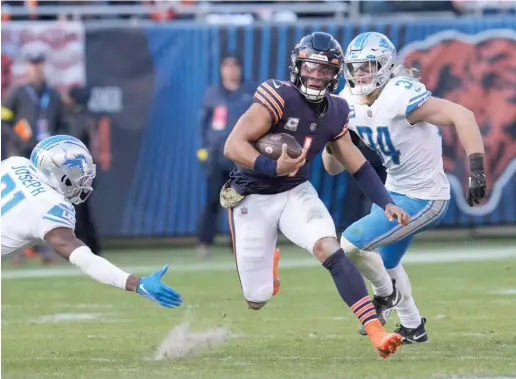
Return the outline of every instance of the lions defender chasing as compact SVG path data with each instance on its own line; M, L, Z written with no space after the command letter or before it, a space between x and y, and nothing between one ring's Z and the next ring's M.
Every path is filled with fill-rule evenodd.
M84 144L74 137L63 135L48 137L39 143L32 152L30 160L22 157L11 157L1 162L1 179L2 183L1 198L1 250L3 256L45 241L61 256L65 258L95 280L128 291L133 291L152 300L165 307L172 308L180 305L182 301L181 295L160 280L168 269L168 265L161 270L147 277L139 278L123 271L103 258L95 255L75 235L75 211L72 205L84 202L93 190L91 186L96 173L92 157Z
M486 195L486 181L483 164L484 147L480 132L473 113L462 106L443 99L436 98L398 61L395 47L385 35L372 32L358 35L349 45L345 57L345 75L347 85L340 94L350 104L350 116L349 127L372 149L377 151L387 169L386 187L397 204L409 213L411 221L404 229L385 219L381 210L375 205L369 214L347 228L341 236L341 245L367 279L372 283L375 295L373 302L382 322L382 315L388 316L395 305L401 322L396 332L403 336L405 344L426 342L428 338L425 328L426 319L422 318L414 302L408 277L400 262L416 234L439 224L447 212L450 196L450 186L443 169L442 142L438 126L454 126L470 161L469 189L467 193L467 200L471 207ZM331 154L331 144L323 154L323 161L328 172L335 175L344 169ZM367 333L362 327L361 334Z
M332 141L339 160L350 171L368 196L383 209L384 217L397 218L401 225L408 222L407 214L395 206L376 173L353 144L347 131L348 105L345 100L333 94L343 71L343 52L339 43L328 33L315 32L302 38L291 53L290 82L269 79L261 84L254 95L253 104L239 120L226 141L224 155L238 164L236 169L232 171L229 182L221 192L222 205L228 208L238 272L244 296L250 308L257 310L264 306L277 290L277 282L274 254L278 228L294 243L315 255L332 276L340 295L367 330L372 343L382 357L386 357L395 351L402 341L400 335L386 333L377 317L362 276L341 248L336 237L335 225L328 211L308 179L310 162L324 147L327 142ZM278 160L274 160L258 152L252 144L268 133L281 133L292 135L305 149L299 158L289 158L285 144Z

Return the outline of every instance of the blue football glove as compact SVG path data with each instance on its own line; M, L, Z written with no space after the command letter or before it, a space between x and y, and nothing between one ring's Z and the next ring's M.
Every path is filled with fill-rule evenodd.
M161 281L161 279L168 269L169 265L167 264L159 271L146 277L141 278L137 288L137 293L152 300L165 307L172 308L179 306L182 302L182 297L178 292Z

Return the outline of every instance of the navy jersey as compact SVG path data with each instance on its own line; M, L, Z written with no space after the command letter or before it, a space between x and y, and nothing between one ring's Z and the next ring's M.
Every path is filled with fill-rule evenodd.
M349 115L349 108L347 102L342 98L335 95L327 94L321 103L311 103L289 82L270 79L260 84L253 97L253 102L258 103L265 107L271 116L272 126L269 133L286 133L295 137L299 144L308 151L305 165L295 173L288 176L271 177L257 173L249 169L238 167L230 173L231 186L238 192L244 195L253 194L273 194L287 191L308 180L309 176L311 163L316 155L323 150L326 143L337 140L346 134Z

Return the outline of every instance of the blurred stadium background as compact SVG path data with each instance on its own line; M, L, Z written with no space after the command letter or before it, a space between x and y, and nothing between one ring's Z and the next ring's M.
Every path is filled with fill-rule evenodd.
M467 177L467 162L455 135L447 130L444 136L446 168L454 183L453 202L440 230L461 229L469 235L484 228L507 228L516 224L516 133L515 82L516 21L513 1L434 1L430 2L390 1L357 2L351 1L78 1L18 2L3 1L2 6L2 93L24 78L23 55L29 49L44 49L48 54L46 69L48 81L63 91L73 84L86 84L93 89L88 107L105 121L102 126L110 131L102 135L109 140L109 161L99 169L96 190L91 200L99 232L104 239L170 237L187 237L196 235L198 218L205 201L206 175L196 156L199 140L198 117L204 90L220 81L219 60L227 52L238 52L242 58L244 79L260 82L270 77L287 80L290 49L306 32L321 30L333 33L345 47L354 35L366 31L379 31L390 37L408 63L421 69L422 79L435 95L458 101L474 110L484 136L491 198L481 207L469 209L462 200ZM343 202L348 178L344 175L334 178L324 173L320 161L313 165L313 182L341 228L346 206ZM221 235L228 235L226 216L217 221Z
M200 215L206 202L206 173L196 154L200 146L199 113L206 89L220 82L219 62L224 55L238 53L245 81L259 82L272 77L287 80L291 47L306 33L323 30L335 35L344 48L356 34L368 31L382 32L391 39L404 59L419 70L423 81L434 94L460 103L474 110L485 141L489 196L482 205L471 209L463 202L468 170L463 151L454 132L443 129L444 165L453 185L452 204L440 228L420 235L415 250L424 262L443 262L449 259L467 260L468 254L484 257L497 252L504 268L514 266L516 227L516 5L514 1L235 1L178 0L160 1L90 1L2 1L2 96L25 79L24 58L27 51L44 51L48 60L45 68L48 82L64 94L72 86L87 86L91 91L88 107L98 122L97 144L102 147L94 193L89 200L106 257L141 271L170 260L179 265L169 280L198 300L212 301L207 294L214 281L222 279L216 266L230 264L226 215L214 219L220 238L213 263L200 263L194 253ZM7 345L12 351L3 356L9 370L1 373L12 378L51 377L52 352L38 351L37 344L56 331L24 329L12 323L37 314L18 303L47 276L61 277L48 286L45 295L31 294L30 300L48 313L65 312L63 303L82 303L119 302L116 291L100 295L101 300L72 292L77 284L98 289L86 279L68 278L69 272L28 263L25 284L7 279L22 276L17 268L3 264L3 326L8 324ZM458 281L450 281L436 274L444 266L417 267L414 289L431 302L434 294L427 289L434 283L447 283L438 296L478 297L478 288L496 283L514 288L514 272L502 271L495 264L485 273L472 263L456 264L450 272ZM440 348L459 354L462 346L453 347L458 338L432 348L426 370L405 372L407 377L428 377L433 373L472 374L506 374L515 373L514 350L507 351L507 358L494 357L493 366L469 366L469 361L435 370L431 362L441 359ZM348 176L329 177L318 160L313 164L312 181L341 231L346 225L345 214L353 199L347 198ZM58 362L66 377L84 377L99 361L83 364L75 373L73 358L71 364ZM486 295L476 304L467 303L454 320L468 318L492 299ZM182 366L181 377L211 376L199 362ZM507 300L491 322L496 325L510 325L511 304ZM341 377L402 377L402 373L350 371ZM231 312L233 303L245 308L239 299L236 273L231 273L235 278L230 283L231 304L218 304ZM98 377L146 377L144 363L131 372L106 374ZM215 271L209 279L200 275L200 283L187 275L211 265ZM32 377L20 356L30 360L36 355L43 358L28 365L47 374ZM477 331L478 323L463 326L465 345L476 346L465 334ZM145 352L164 335L166 328L146 339ZM296 377L315 377L323 371L316 365ZM142 307L136 298L135 303L115 305L131 312ZM268 366L270 377L293 377ZM299 279L292 278L293 289L309 291ZM127 341L126 356L142 353ZM303 253L288 245L287 260ZM117 339L122 329L112 331L94 326ZM293 364L315 353L301 351ZM214 372L225 376L227 367L215 365ZM449 334L456 324L442 326L442 334ZM56 304L54 308L43 299L51 293ZM251 375L231 372L227 377L260 377ZM507 334L507 346L516 340L514 332ZM356 338L352 321L348 338ZM297 307L287 302L286 315ZM142 328L135 320L125 327ZM424 364L414 355L412 365ZM339 376L330 370L325 378ZM427 311L439 319L439 311ZM238 358L238 349L228 350ZM127 248L137 248L128 256ZM182 319L176 312L172 320ZM490 238L476 243L475 238ZM208 319L217 319L208 312Z

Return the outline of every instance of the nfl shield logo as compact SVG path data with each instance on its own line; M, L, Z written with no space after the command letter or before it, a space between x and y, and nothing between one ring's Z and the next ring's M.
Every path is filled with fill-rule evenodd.
M245 207L241 207L241 214L244 215L248 214L248 209Z
M310 131L313 132L316 130L317 124L318 123L312 122L310 125Z

